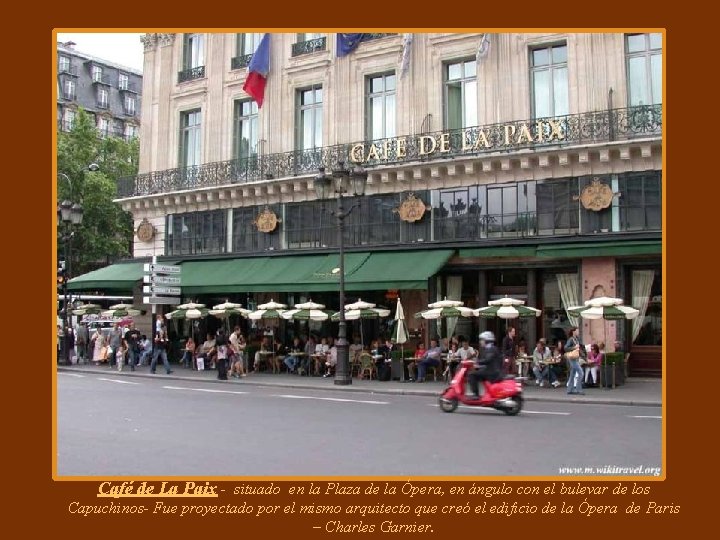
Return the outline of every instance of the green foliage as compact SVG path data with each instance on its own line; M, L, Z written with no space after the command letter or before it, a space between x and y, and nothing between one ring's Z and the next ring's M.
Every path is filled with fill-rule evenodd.
M90 115L79 109L72 131L58 133L57 150L57 164L58 168L57 189L58 202L65 200L81 203L84 211L82 224L76 228L72 241L73 254L71 266L73 277L116 260L131 255L133 233L132 216L113 201L117 194L116 178L138 174L139 145L136 138L128 142L120 138L112 137L101 139ZM90 163L96 163L100 169L94 172L87 170Z

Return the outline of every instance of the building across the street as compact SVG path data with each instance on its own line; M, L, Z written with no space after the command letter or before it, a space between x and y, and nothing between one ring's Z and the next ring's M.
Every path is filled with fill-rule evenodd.
M368 172L367 191L345 222L345 276L348 300L361 299L392 307L400 296L411 328L423 330L412 314L441 298L459 299L475 309L507 294L543 311L538 319L495 320L459 319L453 331L469 337L488 327L502 335L507 323L517 328L531 349L536 338L559 339L572 323L580 326L585 343L604 341L609 352L619 347L629 353L630 374L661 374L662 306L662 35L653 33L426 33L352 34L270 33L269 63L262 107L243 91L251 58L264 34L189 33L145 35L144 95L147 102L141 125L140 174L118 180L118 202L133 215L138 230L133 259L71 280L70 289L132 293L141 300L142 264L152 258L182 266L182 297L210 304L230 299L252 306L271 298L291 304L310 299L338 308L338 235L333 202L318 201L313 183L320 170L361 166ZM565 309L596 296L619 297L642 312L635 322L572 321Z
M139 135L142 90L143 82L142 72L75 50L75 42L57 42L57 113L58 129L62 131L70 131L74 124L78 108L82 108L92 116L101 136L114 136L128 140Z

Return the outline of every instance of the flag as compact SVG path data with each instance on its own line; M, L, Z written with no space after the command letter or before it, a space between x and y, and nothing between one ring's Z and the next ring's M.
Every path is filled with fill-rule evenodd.
M269 57L270 37L270 33L265 33L260 42L249 63L248 70L248 75L242 89L253 98L257 103L259 109L263 103L266 84L269 71Z
M480 41L476 56L476 59L478 62L483 59L489 54L490 42L490 36L488 33L484 33Z
M408 70L410 65L411 50L412 44L414 37L414 33L406 33L404 36L403 45L403 49L401 58L400 69L400 78L404 77Z
M336 53L337 57L342 57L347 55L357 48L365 34L362 33L337 33L337 51Z

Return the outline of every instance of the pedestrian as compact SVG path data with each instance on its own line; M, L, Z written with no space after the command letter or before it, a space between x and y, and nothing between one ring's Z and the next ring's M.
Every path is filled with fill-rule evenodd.
M220 328L217 334L215 343L217 352L216 363L218 374L217 378L220 380L228 380L227 371L227 361L228 357L229 343L224 329Z
M510 327L503 339L501 348L503 359L503 374L514 374L516 369L515 363L516 353L516 344L515 339L516 331L514 327Z
M195 368L195 354L196 348L195 343L192 337L189 337L186 342L183 352L182 362L185 368Z
M582 390L583 372L580 361L584 353L584 348L578 336L578 329L575 327L571 327L568 332L570 336L565 345L565 357L568 363L568 394L585 394Z
M167 332L165 326L162 324L160 331L157 332L154 339L154 350L150 368L150 373L155 374L158 357L161 358L167 374L173 373L168 362L167 351L169 343Z
M93 350L93 356L92 358L95 365L98 365L106 360L107 349L106 345L106 341L99 327L95 329L95 331L90 342L92 346Z
M138 365L142 366L146 365L147 358L151 358L153 349L153 343L147 336L143 334L140 341L141 346L140 347L141 350Z
M139 361L141 352L141 341L142 335L135 327L134 321L128 325L128 328L125 334L125 340L127 348L128 365L130 366L131 371L135 371L135 368Z
M246 375L246 364L245 351L247 344L239 326L236 326L229 339L232 353L232 365L230 374L236 378L245 377Z
M78 358L78 363L87 363L88 359L89 331L86 323L82 322L77 326L76 337L76 350Z
M110 364L109 365L111 368L115 366L115 362L117 358L116 353L120 348L123 341L123 336L119 324L115 324L109 336L108 341L108 356Z

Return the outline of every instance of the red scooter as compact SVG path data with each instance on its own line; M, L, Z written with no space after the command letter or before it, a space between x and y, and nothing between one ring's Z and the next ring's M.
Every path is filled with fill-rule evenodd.
M482 381L484 388L484 392L478 399L465 395L465 387L468 374L474 365L474 360L462 360L450 384L444 391L439 399L439 404L442 411L449 413L455 411L460 403L468 406L491 407L501 411L508 415L516 415L521 411L523 403L522 388L521 382L513 376L509 375L496 382Z

